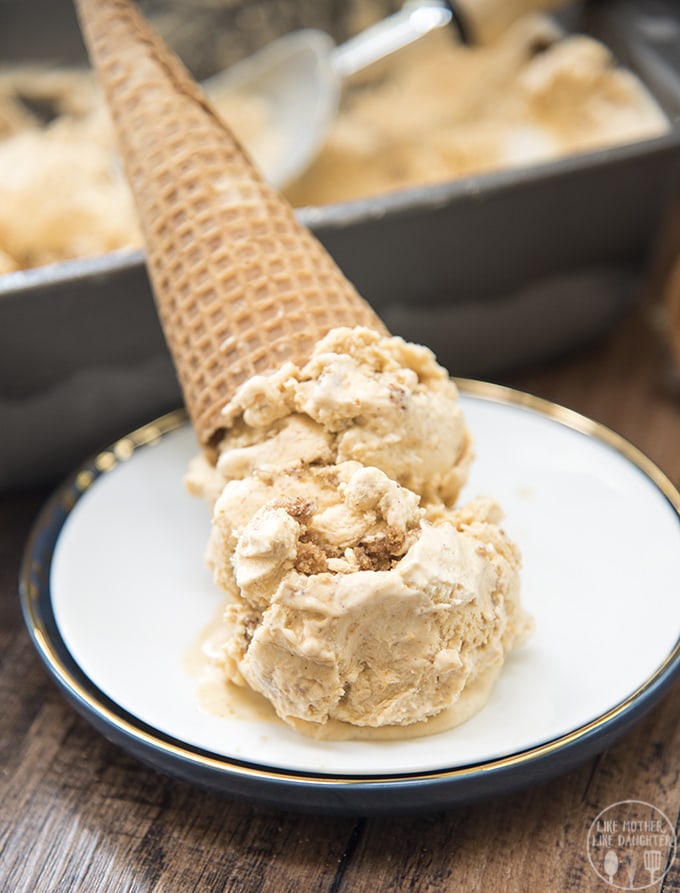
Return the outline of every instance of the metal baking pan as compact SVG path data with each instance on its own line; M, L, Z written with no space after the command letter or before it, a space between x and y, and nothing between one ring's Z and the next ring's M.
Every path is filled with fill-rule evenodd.
M484 175L349 203L298 210L299 218L312 229L394 332L431 346L454 375L488 377L580 347L607 331L636 298L654 239L680 180L680 10L674 0L611 0L579 10L576 26L602 39L622 62L637 72L668 114L673 128L661 138L571 157L542 165ZM155 312L142 252L118 252L96 258L68 262L0 276L0 490L55 482L85 455L179 403L180 393ZM84 58L72 6L59 0L5 0L0 7L0 60L45 58L68 63ZM298 18L308 12L310 21L286 21L286 26L319 25L306 3L298 5Z

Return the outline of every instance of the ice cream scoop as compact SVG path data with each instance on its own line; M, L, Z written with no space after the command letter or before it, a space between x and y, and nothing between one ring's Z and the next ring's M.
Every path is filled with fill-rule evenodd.
M253 136L249 149L258 160L268 180L278 187L284 186L304 171L319 152L336 115L344 82L368 67L437 29L451 24L461 38L481 42L493 39L521 15L558 5L559 0L407 0L401 10L378 22L337 47L324 31L309 29L292 32L267 45L251 56L207 80L204 85L209 94L223 98L231 93L254 97L262 101L266 110L264 123Z
M263 102L266 110L264 124L254 136L248 148L259 161L268 180L280 188L304 171L317 154L326 137L338 109L343 81L373 63L418 39L431 30L448 24L452 17L451 9L435 0L409 0L401 10L356 36L341 46L336 46L329 35L320 30L306 29L289 33L267 45L251 56L208 79L204 84L207 91L218 99L233 94L256 97Z

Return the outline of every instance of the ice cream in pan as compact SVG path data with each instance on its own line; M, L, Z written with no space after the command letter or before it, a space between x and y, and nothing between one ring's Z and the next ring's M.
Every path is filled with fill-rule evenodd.
M519 601L519 552L500 527L501 509L487 498L455 507L472 459L472 447L454 383L429 350L392 336L314 237L298 223L288 203L265 182L177 58L172 55L129 0L77 0L90 55L106 93L146 241L148 265L160 317L202 452L188 472L188 486L211 502L214 519L207 554L216 582L229 597L219 640L212 653L227 685L248 686L266 697L280 718L304 733L321 737L419 735L465 720L484 705L509 651L525 637L529 623Z

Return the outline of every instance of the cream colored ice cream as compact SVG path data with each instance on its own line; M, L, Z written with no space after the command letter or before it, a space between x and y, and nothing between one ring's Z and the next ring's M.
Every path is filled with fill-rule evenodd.
M373 72L367 83L346 86L339 114L315 163L295 182L288 185L285 194L294 205L324 205L457 178L546 161L566 155L660 136L672 125L644 86L632 73L617 65L604 45L584 35L566 36L543 16L525 16L490 46L461 47L446 30L438 31L392 59L390 64ZM142 240L132 198L116 157L114 140L107 112L90 72L0 67L0 273L66 259L139 246ZM263 139L266 115L261 97L230 95L214 87L211 101L257 159L264 163L277 152L276 136L269 130ZM55 118L44 123L29 111L33 105L52 107Z
M456 386L428 349L362 328L333 330L318 344L310 361L301 369L290 363L275 373L249 380L224 410L229 429L214 468L203 457L194 461L187 479L189 487L214 503L212 533L207 553L216 581L231 598L225 610L221 646L212 638L211 651L226 680L264 694L281 718L308 734L328 737L361 736L363 730L431 731L428 719L439 717L438 727L462 721L482 706L509 651L525 636L529 623L519 603L519 553L498 525L502 513L492 501L482 499L460 509L453 509L473 456Z
M532 15L524 17L490 46L461 47L446 30L436 31L400 54L372 80L345 91L340 111L316 161L286 191L294 205L317 205L356 199L414 186L439 183L450 179L545 162L564 156L660 136L670 129L669 121L653 97L633 73L617 65L607 47L587 35L565 36L548 18Z

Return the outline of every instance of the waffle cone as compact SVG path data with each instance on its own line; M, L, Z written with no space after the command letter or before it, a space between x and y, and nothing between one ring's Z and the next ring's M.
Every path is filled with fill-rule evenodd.
M336 326L364 325L386 331L381 321L343 275L321 244L297 220L289 204L265 182L231 132L213 111L198 85L129 0L76 0L90 56L107 97L127 175L136 203L146 243L147 263L159 314L196 434L205 446L216 443L225 427L221 411L238 387L251 376L273 371L287 361L306 362L319 338Z

